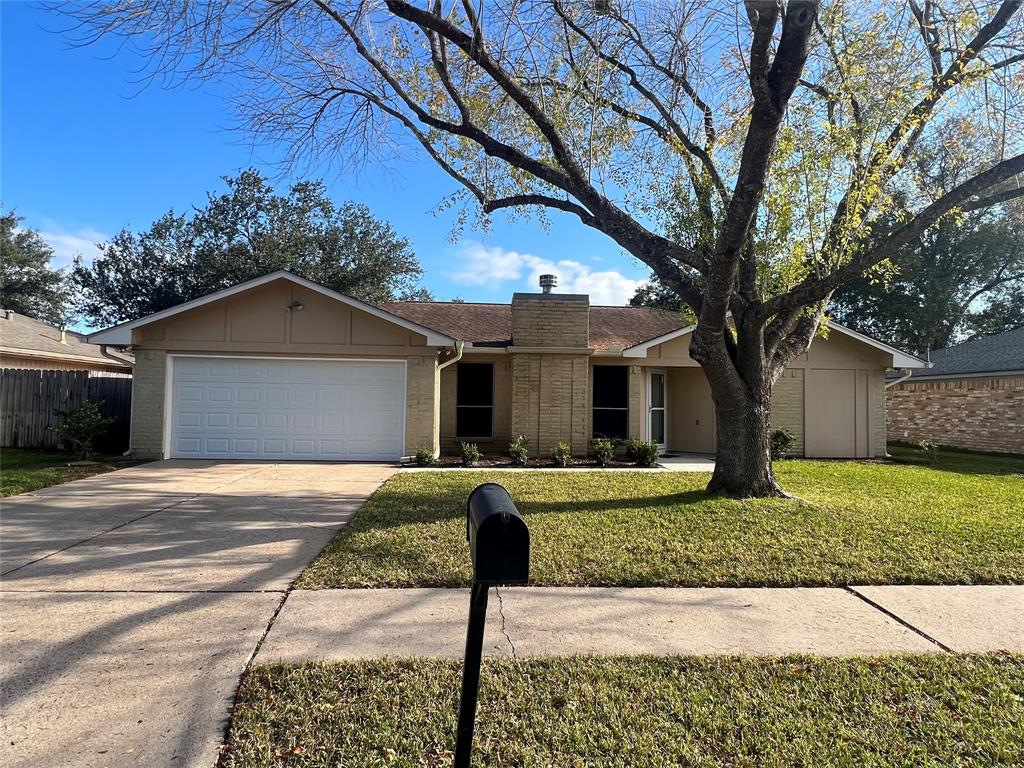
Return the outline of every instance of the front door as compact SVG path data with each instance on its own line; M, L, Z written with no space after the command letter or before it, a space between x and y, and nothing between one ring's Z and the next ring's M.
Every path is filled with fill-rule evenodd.
M650 369L648 376L648 432L649 440L658 444L661 452L665 453L667 444L666 398L666 371L662 369Z

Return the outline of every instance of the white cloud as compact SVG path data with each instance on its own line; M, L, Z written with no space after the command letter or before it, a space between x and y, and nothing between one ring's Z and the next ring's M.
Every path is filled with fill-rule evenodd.
M523 290L537 290L540 274L555 274L558 278L557 292L589 294L592 304L626 304L642 281L629 278L615 270L593 271L590 266L574 260L554 261L540 257L474 242L462 246L457 253L457 267L448 274L454 281L466 285L495 289L508 282L516 282Z
M40 237L54 249L54 256L51 266L57 268L70 266L77 255L81 255L85 263L91 263L100 253L95 244L109 240L108 235L88 227L70 231L55 227L39 231Z

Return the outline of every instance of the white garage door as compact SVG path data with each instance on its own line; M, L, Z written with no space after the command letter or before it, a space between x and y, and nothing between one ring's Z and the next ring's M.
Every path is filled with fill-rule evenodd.
M393 460L400 457L404 448L405 368L401 362L383 362L230 358L173 357L172 378L170 457L187 458L277 459L290 460Z

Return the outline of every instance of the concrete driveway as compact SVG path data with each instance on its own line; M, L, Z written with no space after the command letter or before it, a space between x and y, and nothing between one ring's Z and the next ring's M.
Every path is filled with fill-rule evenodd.
M392 466L363 464L262 464L164 460L3 500L0 524L0 669L3 717L0 763L5 766L214 766L239 676L257 648L292 581L375 489L396 470Z

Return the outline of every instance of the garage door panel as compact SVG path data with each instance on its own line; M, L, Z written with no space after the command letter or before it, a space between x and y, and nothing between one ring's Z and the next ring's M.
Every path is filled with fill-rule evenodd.
M381 363L357 361L296 361L269 359L176 358L173 366L171 455L177 457L299 459L397 459L404 446L404 364L395 362Z

